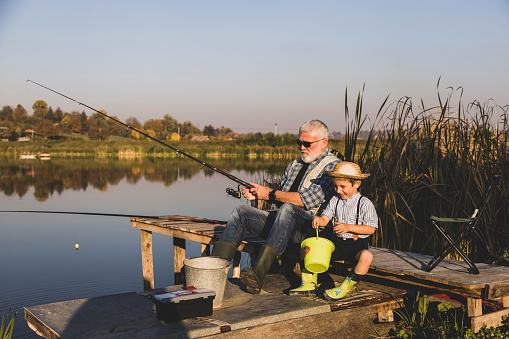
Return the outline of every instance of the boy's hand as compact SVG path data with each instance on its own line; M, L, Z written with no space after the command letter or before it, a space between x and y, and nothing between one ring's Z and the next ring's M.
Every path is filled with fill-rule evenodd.
M341 234L348 233L350 230L350 228L348 224L340 223L335 223L335 225L333 229L334 233L338 235L343 235Z
M315 230L316 229L320 226L320 221L319 217L315 216L313 217L312 226Z

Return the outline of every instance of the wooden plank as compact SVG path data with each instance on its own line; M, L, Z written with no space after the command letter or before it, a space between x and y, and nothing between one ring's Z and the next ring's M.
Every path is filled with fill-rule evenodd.
M393 310L389 310L385 311L377 312L378 322L382 323L383 322L393 322L394 320L394 314Z
M482 290L467 290L451 286L436 283L429 281L423 281L407 275L395 275L391 273L375 270L370 269L367 274L367 275L387 280L394 281L405 284L417 286L427 288L432 288L446 292L453 293L462 294L466 296L477 298L481 298L482 294Z
M474 280L477 275L473 275L470 278L471 283L467 283L460 282L458 277L457 272L446 272L444 271L440 272L440 275L434 274L429 274L434 272L410 271L406 271L407 274L421 280L433 282L441 284L448 285L456 287L467 290L482 290L485 286L485 282L481 280Z
M183 262L186 257L186 246L185 239L177 238L173 237L174 271L174 285L179 285L184 283L184 275L182 271L183 267Z
M141 230L141 248L142 262L143 286L144 290L149 290L154 289L154 278L153 263L152 240L152 232L148 231Z
M134 227L143 230L166 235L178 238L186 239L192 241L203 243L210 243L212 238L208 236L204 235L193 234L171 229L158 227L153 225L135 222L131 224Z
M373 306L374 310L376 313L388 311L392 311L392 310L404 307L404 302L403 298L399 298L398 300L393 300L374 305Z
M503 307L505 308L509 308L509 296L504 296L503 299Z
M476 264L482 274L476 275L469 273L471 270L465 262L451 259L445 259L431 272L426 272L425 269L432 256L403 251L371 247L369 247L375 257L368 274L390 280L426 287L430 287L449 292L461 293L473 298L487 297L491 298L509 295L509 268L505 267L485 264ZM133 227L174 237L202 243L203 249L217 240L224 229L224 224L202 223L194 223L190 220L176 220L152 219L141 222L137 219L131 217L131 223ZM253 254L258 246L265 243L265 241L251 234L246 234L245 238L238 250ZM194 218L187 216L167 216L171 217Z
M30 329L31 329L38 335L45 338L50 339L61 339L63 338L50 327L48 326L28 310L24 307L25 315L25 319Z
M233 268L232 277L235 278L239 278L240 276L240 268L241 252L238 251L234 254L233 259Z
M201 244L201 256L209 256L210 254L210 244Z
M489 327L496 327L501 326L502 322L502 316L509 315L509 308L498 311L471 318L471 326L472 332L477 333L482 327L485 323Z
M491 300L502 297L505 297L509 295L509 282L498 282L500 283L495 283L487 284L486 287L486 295L483 297L486 299Z
M476 298L472 298L468 297L467 300L467 311L468 317L474 317L481 316L482 314L482 299Z

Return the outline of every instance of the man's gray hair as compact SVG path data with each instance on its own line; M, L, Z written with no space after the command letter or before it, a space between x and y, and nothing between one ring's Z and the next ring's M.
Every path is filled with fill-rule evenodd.
M313 130L317 131L321 139L328 139L329 137L329 131L327 126L322 121L318 120L309 120L302 125L299 130L299 134L304 132L305 133L309 132Z

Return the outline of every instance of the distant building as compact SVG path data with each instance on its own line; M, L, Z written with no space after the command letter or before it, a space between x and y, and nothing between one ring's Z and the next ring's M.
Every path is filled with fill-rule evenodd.
M228 132L225 137L225 139L230 140L237 139L239 137L238 133L234 132Z
M208 136L193 136L191 139L191 141L208 141L210 140Z

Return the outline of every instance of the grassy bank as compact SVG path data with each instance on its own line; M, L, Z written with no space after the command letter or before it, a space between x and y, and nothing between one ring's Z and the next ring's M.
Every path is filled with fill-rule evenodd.
M10 158L18 158L22 154L33 154L50 153L53 158L107 157L124 158L150 157L165 158L173 158L180 157L175 151L153 141L114 137L103 141L93 140L78 140L74 139L57 141L45 140L38 140L31 142L0 142L0 154ZM198 158L243 158L248 159L252 158L265 159L293 159L300 155L297 145L267 146L238 144L234 141L218 140L211 141L194 141L164 142L169 145L186 153ZM344 148L343 140L331 140L331 147L340 150Z

